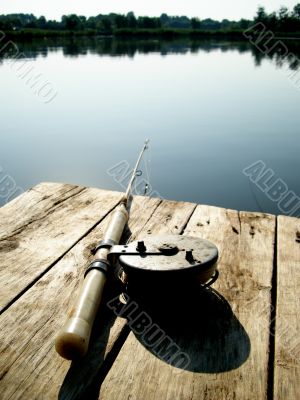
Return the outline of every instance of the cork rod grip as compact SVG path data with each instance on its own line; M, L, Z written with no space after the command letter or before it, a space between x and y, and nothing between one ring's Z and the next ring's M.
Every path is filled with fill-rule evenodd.
M55 341L55 348L59 355L66 359L71 360L79 359L85 355L88 349L91 332L94 321L101 301L106 280L106 273L96 269L92 269L87 274L83 282L77 301L69 314L68 320L58 334ZM120 240L123 231L128 219L128 214L125 205L121 204L116 210L113 215L104 239L113 241L117 244ZM96 259L107 260L109 249L102 248L96 252Z
M105 273L97 270L92 270L86 277L83 283L76 306L70 311L69 318L63 328L58 334L55 343L56 352L64 358L71 360L77 359L82 357L87 353L90 336L94 320L101 300L106 278Z

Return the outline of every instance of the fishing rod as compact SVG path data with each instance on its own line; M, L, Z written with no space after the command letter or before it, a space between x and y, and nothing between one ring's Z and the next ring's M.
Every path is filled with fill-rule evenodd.
M119 204L113 214L110 223L103 239L97 246L95 250L95 258L88 267L86 271L84 280L77 301L69 313L68 319L58 334L55 341L55 348L59 355L66 359L71 360L83 357L87 353L92 328L102 297L105 284L107 280L107 274L112 265L108 256L111 248L119 243L124 229L129 217L128 207L134 181L138 173L138 168L144 153L148 147L149 140L146 140L135 165L126 191Z
M177 234L149 235L125 245L118 244L129 217L129 202L133 183L138 173L138 168L144 152L147 148L148 141L146 141L136 163L126 191L113 215L103 240L98 244L95 250L95 259L88 267L80 294L76 304L69 314L69 318L57 337L55 345L57 351L62 357L72 360L84 356L87 351L92 327L101 299L108 272L117 260L121 273L119 277L123 284L126 304L131 298L138 304L151 308L157 303L161 311L164 304L169 304L170 299L188 297L190 293L211 285L218 277L217 263L218 259L218 249L214 243L201 238Z

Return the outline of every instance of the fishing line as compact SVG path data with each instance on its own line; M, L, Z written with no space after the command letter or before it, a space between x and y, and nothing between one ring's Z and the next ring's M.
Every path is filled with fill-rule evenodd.
M151 182L151 148L148 144L148 155L147 160L144 160L145 168L146 178L145 181L146 179L144 190L143 196L144 194L145 196L148 192L150 186L151 188L150 180Z
M143 158L143 168L136 171L136 177L140 177L145 174L145 178L143 179L144 183L145 183L143 188L139 188L140 184L137 179L136 181L135 179L134 186L134 191L136 195L140 195L144 196L147 195L150 186L150 175L148 166L147 162ZM149 140L148 138L145 142L147 146L147 150L148 152L150 148L149 144ZM150 163L150 159L148 156L148 163Z

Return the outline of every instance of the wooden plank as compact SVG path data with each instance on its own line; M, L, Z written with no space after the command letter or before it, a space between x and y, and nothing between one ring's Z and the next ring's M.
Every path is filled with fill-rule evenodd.
M34 282L96 224L115 206L121 197L121 193L116 192L102 191L98 189L76 187L71 185L53 184L41 184L36 188L31 190L24 195L0 209L1 216L0 239L0 279L3 284L1 295L0 306L2 310L12 303L24 290Z
M300 297L299 293L300 281L300 219L290 217L278 216L277 243L277 291L276 314L275 337L274 398L280 400L293 400L299 398L300 388L300 338L299 334L300 328Z
M136 333L131 332L106 377L98 394L101 400L120 399L143 400L166 399L202 399L213 400L248 399L252 398L267 399L267 389L271 287L274 248L275 220L274 216L251 213L238 213L234 211L205 206L198 206L186 228L184 234L203 237L216 243L221 253L220 268L220 277L213 287L227 299L220 298L215 292L207 291L191 296L187 293L187 301L180 310L180 299L176 302L176 296L172 299L174 310L170 306L171 322L165 323L164 319L168 319L168 312L164 313L158 324L175 346L175 355L178 349L189 357L190 361L183 369L175 367L172 362L155 348L143 345L143 338ZM152 322L156 322L155 317L151 314Z
M168 201L164 200L159 206L151 216L148 221L146 226L142 226L138 227L134 230L129 240L132 241L136 240L138 238L146 237L147 235L160 234L180 234L183 230L191 217L196 207L196 204L185 202Z
M94 330L90 351L84 361L76 365L74 362L69 370L70 363L60 358L55 352L53 342L56 332L63 323L65 318L65 310L71 306L71 294L77 292L78 286L83 274L83 267L91 258L90 250L102 237L110 218L106 218L99 225L74 247L46 274L28 291L9 308L0 318L0 323L4 328L2 333L3 341L1 364L1 370L2 382L0 390L1 399L39 399L43 398L52 399L65 399L80 398L97 376L101 376L102 372L100 368L103 363L114 351L114 344L122 339L123 330L126 320L118 318L103 308L104 315L100 313L99 321L99 329ZM143 233L147 232L148 219L151 227L152 216L157 212L163 225L156 225L156 231L176 228L172 222L179 224L176 211L177 207L182 215L182 224L178 229L183 227L195 207L187 202L184 208L181 203L167 202L160 204L160 200L138 197L134 201L128 230L124 239L129 235L133 236L142 229Z
M82 191L85 188L69 184L44 182L39 184L25 192L7 204L0 208L0 240L14 234L28 225L33 221L40 218L60 203ZM24 211L26 208L26 214Z
M62 396L68 398L70 391L74 393L74 380L68 385L70 378L76 375L76 367L68 372L70 363L57 355L54 349L54 337L65 320L67 310L69 310L72 303L73 293L78 293L79 284L83 278L84 268L92 258L91 250L104 235L110 216L107 216L95 229L76 245L48 272L5 312L0 317L2 327L1 368L2 384L0 390L0 397L5 399L14 398L57 398L65 376L67 374L66 381L62 390ZM96 334L97 340L85 362L85 368L80 368L81 375L91 375L85 380L77 379L78 386L77 391L82 389L89 383L91 378L98 370L104 355L111 350L114 342L118 337L126 321L117 321L110 315L105 315L99 322L102 328ZM146 222L160 201L151 199L138 198L133 207L131 218L130 229L134 229L135 224L141 225ZM147 211L142 216L138 206Z

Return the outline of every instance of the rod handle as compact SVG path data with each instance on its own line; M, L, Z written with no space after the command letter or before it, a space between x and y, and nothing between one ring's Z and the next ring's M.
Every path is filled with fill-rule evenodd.
M106 274L99 270L91 270L85 278L77 301L70 313L68 319L65 324L59 332L55 340L55 349L60 356L68 360L74 360L82 358L87 353L92 328L97 311L100 304L106 279Z
M79 318L70 318L66 323L63 328L56 337L55 346L57 353L62 357L68 360L72 360L82 358L86 353L88 348L88 344L91 331L91 326L85 321Z

